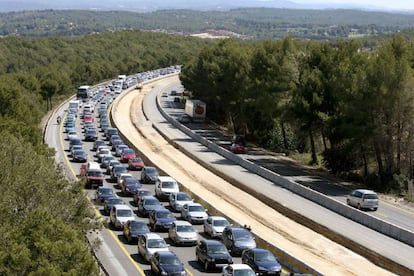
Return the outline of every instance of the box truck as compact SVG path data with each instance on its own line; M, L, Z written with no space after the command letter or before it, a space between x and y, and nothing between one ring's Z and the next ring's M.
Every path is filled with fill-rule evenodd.
M187 99L185 105L185 113L191 117L192 122L204 122L206 117L206 104L203 102L199 100L191 99L193 100Z

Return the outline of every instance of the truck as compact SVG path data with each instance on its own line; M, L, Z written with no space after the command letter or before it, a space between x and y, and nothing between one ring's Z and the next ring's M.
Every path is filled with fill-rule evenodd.
M204 122L206 118L206 105L203 101L194 99L187 99L185 105L185 113L191 117L191 121L194 122Z

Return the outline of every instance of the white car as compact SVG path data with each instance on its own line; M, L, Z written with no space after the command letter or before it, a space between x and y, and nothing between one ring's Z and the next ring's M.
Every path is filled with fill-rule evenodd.
M156 181L155 184L155 192L156 196L160 199L168 199L170 194L179 192L179 188L178 184L174 178L167 176L159 176Z
M360 189L356 189L358 190L353 190L347 197L347 204L351 206L357 207L359 209L370 209L376 211L378 208L379 202L377 194L373 191L372 190Z
M178 211L179 212L181 211L183 206L188 203L192 203L193 201L193 200L187 193L183 192L179 192L177 193L171 193L169 197L169 204L174 211Z
M225 276L239 276L237 275L244 276L255 276L256 274L252 268L246 264L229 264L231 265L224 266L222 270L222 275Z
M230 224L226 218L219 216L209 216L204 222L204 232L213 238L217 237L221 237L224 229L227 225L231 225Z
M153 233L149 233L142 235L139 237L138 244L138 253L149 263L150 259L155 252L160 251L169 251L169 250L168 246L163 238L157 234Z
M196 245L198 242L198 237L197 232L189 222L185 221L180 221L178 220L173 222L169 229L168 236L173 242L174 244L191 245Z
M120 173L117 178L117 184L120 186L123 180L123 179L133 177L133 175L129 173Z
M77 133L76 130L71 130L67 132L67 140L70 140L76 137L77 137Z
M121 229L126 222L130 220L134 220L137 218L136 217L132 209L127 205L121 204L123 205L117 204L113 206L112 207L110 211L110 221L113 226L117 229Z
M192 202L194 203L189 203L184 205L181 211L181 217L193 224L202 224L208 217L207 211L201 204Z

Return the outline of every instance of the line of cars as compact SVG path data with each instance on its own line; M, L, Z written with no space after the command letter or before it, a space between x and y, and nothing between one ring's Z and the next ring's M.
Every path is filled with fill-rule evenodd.
M137 244L137 251L150 265L154 274L169 275L169 273L186 274L184 267L176 254L170 251L165 239L156 232L167 232L169 243L178 246L195 246L195 259L208 271L220 269L223 275L237 275L238 271L246 271L251 275L267 273L276 275L280 274L280 265L273 255L275 264L270 271L264 272L264 266L257 267L255 272L252 265L233 264L233 256L242 255L242 260L247 264L247 258L243 258L244 253L251 249L256 249L256 244L250 230L245 227L237 227L230 225L225 218L217 216L208 216L207 212L201 204L195 202L187 193L180 191L178 183L172 178L168 176L160 176L156 168L147 166L136 155L126 156L125 146L116 129L111 127L107 121L106 108L100 108L107 105L106 101L98 107L98 115L100 128L106 139L96 139L93 144L96 160L85 162L81 167L81 173L85 178L85 188L89 189L96 186L95 197L96 202L103 205L103 213L109 216L110 225L115 229L122 230L123 235L128 243ZM132 196L133 200L137 207L136 212L123 201L116 193L117 188L122 190L122 196ZM201 224L208 239L200 239L193 225ZM105 177L103 171L109 175L114 187L103 186ZM154 183L154 194L143 187L141 183ZM130 174L130 170L141 170L141 177L137 178ZM141 217L148 217L148 224L144 221Z

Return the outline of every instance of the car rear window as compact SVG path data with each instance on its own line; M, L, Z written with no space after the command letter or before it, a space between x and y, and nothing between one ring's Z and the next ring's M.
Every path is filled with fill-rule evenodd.
M375 194L365 194L364 197L364 199L378 199L377 195Z

